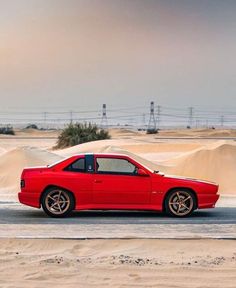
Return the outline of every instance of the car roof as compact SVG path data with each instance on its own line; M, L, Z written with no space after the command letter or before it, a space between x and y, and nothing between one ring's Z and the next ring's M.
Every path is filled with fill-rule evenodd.
M124 157L133 158L129 156L130 155L119 153L102 153L98 152L100 153L83 153L75 154L69 157L82 156L88 155L101 156L113 156Z
M82 153L74 154L70 156L66 157L66 158L59 161L48 166L50 168L60 164L61 163L68 160L72 158L77 158L75 157L90 155L99 156L103 156L107 157L111 156L116 157L122 157L133 160L134 162L138 163L144 167L146 169L152 172L154 170L144 164L138 160L135 159L135 157L130 156L126 154L118 153L104 153L98 152L100 153L94 153L88 152L86 153Z
M48 165L49 168L54 167L60 164L65 161L70 160L68 159L75 158L81 156L91 155L98 156L102 156L107 157L111 156L124 157L131 159L128 155L123 154L111 153L80 153L78 154L74 154L58 161L54 163L53 163L50 165Z

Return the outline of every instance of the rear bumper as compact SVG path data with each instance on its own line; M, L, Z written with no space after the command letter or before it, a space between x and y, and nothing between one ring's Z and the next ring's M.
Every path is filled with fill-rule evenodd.
M198 196L198 207L199 209L210 208L214 208L216 203L218 200L220 196L221 195L215 194L201 194L199 195Z
M36 194L31 192L32 193L23 192L19 192L18 195L19 202L26 205L33 207L40 208L41 204L40 206L40 195Z

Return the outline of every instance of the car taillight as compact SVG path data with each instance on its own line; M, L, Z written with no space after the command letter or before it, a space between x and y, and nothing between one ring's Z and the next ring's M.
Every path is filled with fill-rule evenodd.
M23 179L21 179L21 183L20 184L21 188L24 188L25 186L25 180Z

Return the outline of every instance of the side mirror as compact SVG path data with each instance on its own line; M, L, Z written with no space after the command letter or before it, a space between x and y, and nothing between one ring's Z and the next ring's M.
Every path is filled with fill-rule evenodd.
M137 172L137 175L140 176L148 176L148 174L144 169L140 168L139 168Z

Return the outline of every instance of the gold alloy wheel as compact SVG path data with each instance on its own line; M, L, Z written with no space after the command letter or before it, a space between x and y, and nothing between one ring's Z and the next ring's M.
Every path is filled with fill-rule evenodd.
M48 210L49 211L53 214L58 215L60 215L64 213L69 209L70 205L70 199L68 193L62 190L58 189L57 190L53 190L48 193L45 199L45 205Z
M186 191L175 191L177 192L173 193L169 199L168 205L170 210L174 215L179 216L184 216L190 213L191 213L192 210L194 205L194 201L192 195Z

